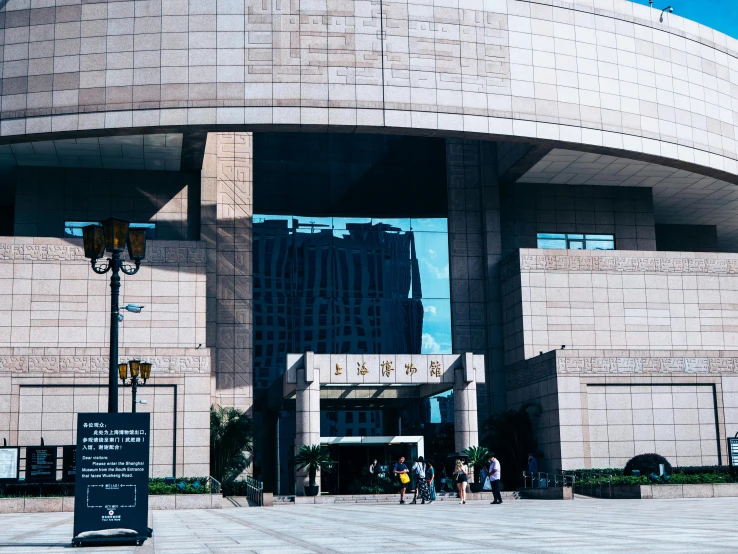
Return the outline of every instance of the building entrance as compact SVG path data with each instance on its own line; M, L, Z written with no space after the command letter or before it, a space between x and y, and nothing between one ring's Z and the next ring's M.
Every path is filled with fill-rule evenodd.
M333 470L329 473L323 473L321 477L321 490L326 493L333 494L363 494L362 487L370 484L370 475L368 469L373 460L377 459L379 468L377 474L382 473L388 478L392 478L391 472L394 464L400 456L404 456L409 469L419 455L423 455L423 437L378 437L364 438L361 442L360 438L348 437L321 437L321 443L327 447L335 464Z

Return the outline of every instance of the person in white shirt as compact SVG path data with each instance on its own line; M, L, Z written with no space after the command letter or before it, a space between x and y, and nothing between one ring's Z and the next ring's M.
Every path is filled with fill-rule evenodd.
M500 462L495 457L493 453L490 453L489 458L488 478L489 478L492 489L494 500L490 504L501 504L502 502L500 492L501 466Z

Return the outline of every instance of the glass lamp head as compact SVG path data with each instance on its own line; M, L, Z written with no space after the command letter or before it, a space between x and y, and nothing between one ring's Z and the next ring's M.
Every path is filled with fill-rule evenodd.
M125 380L127 377L127 364L123 363L119 363L121 364L118 364L119 376L121 380Z
M139 374L140 366L140 361L138 360L130 360L129 363L132 377L137 378Z
M129 256L132 260L141 260L145 258L146 248L146 228L130 228L128 234L128 240L127 244Z
M105 252L105 241L103 229L100 225L91 225L83 227L83 239L84 253L86 258L93 260L101 258Z
M150 376L152 365L151 363L141 363L141 375L144 381L149 380Z
M108 218L102 222L102 226L105 238L105 244L107 252L120 252L125 249L128 236L129 226L129 222L128 221L116 218Z

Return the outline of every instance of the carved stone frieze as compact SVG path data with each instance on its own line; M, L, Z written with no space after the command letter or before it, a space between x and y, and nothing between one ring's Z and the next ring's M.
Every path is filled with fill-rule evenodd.
M521 271L583 271L602 272L647 273L730 274L738 274L738 259L681 258L677 257L641 257L629 255L619 256L608 255L576 256L549 254L523 254L512 255L504 260L502 271L503 279L511 277Z
M0 355L0 373L103 373L108 371L108 356L90 356L88 355L70 356ZM209 356L142 356L141 359L152 363L152 374L168 373L173 374L186 373L209 374L211 365ZM120 356L120 362L127 362L129 357Z
M21 261L44 262L75 261L86 262L80 240L70 239L67 244L32 245L4 243L0 241L0 261ZM147 246L147 254L145 263L154 265L165 264L194 265L205 265L205 247L193 246L191 242L186 245L177 245L173 242L168 241L164 244L153 240Z
M714 375L738 373L738 358L674 357L582 357L574 358L550 356L544 359L534 358L508 366L506 379L508 391L558 375L687 375Z

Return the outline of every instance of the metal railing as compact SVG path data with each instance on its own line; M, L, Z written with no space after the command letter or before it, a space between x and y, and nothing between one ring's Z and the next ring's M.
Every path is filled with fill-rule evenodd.
M245 479L247 490L247 499L251 502L258 506L264 506L264 499L263 482L259 481L252 477L246 475Z
M563 473L537 472L531 474L524 471L523 474L524 484L524 488L538 488L561 487L570 487L574 490L577 478L575 474Z
M215 479L211 476L209 476L208 479L208 483L209 489L211 494L217 494L221 492L221 483Z
M576 480L576 489L572 492L588 496L603 498L613 498L612 479L614 475L610 474L585 472L570 472L565 473Z

